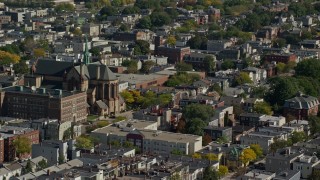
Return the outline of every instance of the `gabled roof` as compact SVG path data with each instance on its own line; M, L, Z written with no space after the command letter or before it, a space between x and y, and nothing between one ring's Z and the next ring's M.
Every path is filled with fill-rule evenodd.
M73 67L73 63L71 62L67 62L51 60L38 60L36 63L35 68L36 66L35 73L35 74L44 75L62 76L65 72L70 70Z

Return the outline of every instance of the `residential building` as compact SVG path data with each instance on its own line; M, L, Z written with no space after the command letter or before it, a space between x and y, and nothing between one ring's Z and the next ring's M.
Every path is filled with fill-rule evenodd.
M276 175L276 173L269 172L265 171L259 170L254 169L254 170L247 172L245 175L237 177L237 180L273 180L273 179Z
M170 154L174 150L178 150L187 155L192 154L202 149L202 136L193 135L187 134L174 133L163 131L154 130L146 129L145 126L140 128L135 128L135 125L130 127L124 126L118 126L118 127L110 125L106 127L100 128L92 132L92 136L100 139L102 143L107 143L112 141L116 141L123 142L127 141L131 142L136 146L140 148L142 152L154 152ZM144 121L145 124L148 121Z
M248 73L249 76L253 83L258 84L266 80L267 78L267 73L265 69L261 69L253 67L248 67L244 69L241 71Z
M216 56L212 54L208 54L193 52L191 52L191 53L184 56L183 60L185 63L192 64L192 67L197 70L201 70L206 71L208 68L209 63L205 61L206 56L207 57L209 57L213 59L214 66L215 66Z
M299 150L294 150L289 147L289 148L282 149L277 152L268 154L266 157L266 164L265 166L267 171L278 173L288 170L292 170L293 164L294 161L303 156L303 152L297 151Z
M247 135L243 136L240 137L240 143L243 145L259 144L263 150L263 153L266 154L268 153L270 149L270 145L276 140L282 140L280 139L286 140L287 134L288 133L278 132L261 132L257 131L259 132L252 132Z
M261 125L260 124L260 119L263 115L264 114L252 113L243 113L239 115L239 117L240 125L251 126L253 127Z
M290 115L295 117L297 120L301 120L306 119L311 115L317 115L318 112L319 100L315 97L310 96L302 94L303 93L299 92L296 97L286 100L284 104L284 116L286 116L286 117Z
M309 177L312 173L313 172L313 168L320 163L320 160L316 157L318 156L313 155L313 156L312 156L305 155L301 156L294 161L293 160L293 164L292 169L301 172L301 178L305 179L309 178Z
M301 173L300 171L292 170L286 170L284 171L283 171L277 174L273 179L274 180L300 180Z
M163 56L168 57L168 63L171 64L175 64L183 61L184 56L190 54L190 47L174 47L164 46L160 46L155 48L155 54L159 56Z
M230 141L232 140L232 127L220 127L208 126L204 128L205 135L206 134L208 135L213 139L211 140L216 141L218 138L223 137L224 137Z
M229 47L233 46L233 42L229 40L209 40L207 43L207 50L210 51L220 51L224 50Z
M72 121L72 122L85 121L87 114L87 104L86 102L87 96L85 92L73 91L75 92L66 91L55 89L56 90L41 88L32 87L18 86L13 87L9 87L2 89L0 98L1 100L0 106L1 110L1 115L5 116L28 119L37 119L44 118L57 119L61 122Z
M47 159L47 162L49 166L61 164L62 162L66 162L67 160L68 155L67 152L68 146L67 142L59 141L43 141L39 144L33 144L32 147L32 158L35 158L39 156L42 156Z
M92 37L94 37L99 36L100 32L100 26L97 24L91 24L87 23L89 24L84 24L81 29L82 31L82 33L86 34Z
M0 133L1 137L0 142L0 161L3 162L7 162L15 160L17 156L15 149L16 148L12 145L13 141L19 137L24 137L29 139L31 144L38 144L39 142L39 131L28 128L17 127L9 126L2 126L0 129ZM26 153L21 155L20 158L26 158L30 157L30 154Z
M297 62L297 56L294 54L269 54L264 56L264 59L270 63L273 62L275 62L279 63L279 62L287 64L287 63L292 62Z

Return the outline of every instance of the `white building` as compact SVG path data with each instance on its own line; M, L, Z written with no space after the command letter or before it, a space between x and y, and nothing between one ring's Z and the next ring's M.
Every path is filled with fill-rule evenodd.
M319 164L320 162L320 160L315 156L311 156L303 155L293 162L293 170L296 170L301 172L301 178L307 179L312 173L314 165L315 166Z

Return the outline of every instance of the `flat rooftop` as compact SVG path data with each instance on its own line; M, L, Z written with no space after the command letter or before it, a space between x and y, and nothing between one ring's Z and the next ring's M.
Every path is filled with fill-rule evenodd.
M115 74L119 81L125 82L129 82L129 84L136 84L145 83L145 82L157 80L159 78L167 77L166 75L156 74L150 74L146 75L140 74L125 74L115 73Z
M10 86L12 87L7 87L2 89L2 91L6 92L30 95L45 96L49 96L53 98L61 98L71 96L77 94L82 93L84 92L76 91L67 91L59 89L54 89L38 88L34 88L33 91L31 87L21 86Z

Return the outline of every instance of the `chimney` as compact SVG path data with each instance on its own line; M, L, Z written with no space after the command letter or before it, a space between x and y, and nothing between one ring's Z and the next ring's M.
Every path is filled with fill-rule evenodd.
M47 176L50 176L50 169L48 169L47 172Z
M97 65L96 74L96 78L97 80L100 79L100 67L101 66Z

